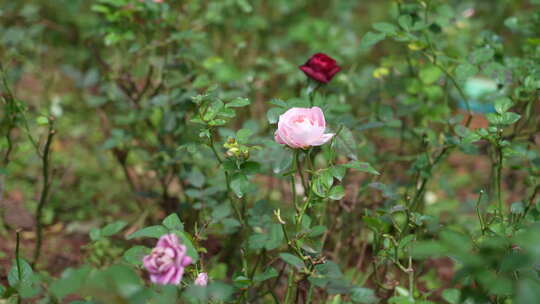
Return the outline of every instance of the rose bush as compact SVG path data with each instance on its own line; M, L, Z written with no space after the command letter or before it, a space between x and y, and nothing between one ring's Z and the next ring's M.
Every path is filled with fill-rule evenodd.
M0 303L105 304L173 303L480 304L527 304L539 302L540 180L540 90L538 1L490 1L478 0L296 1L20 0L4 2L0 10L0 273Z

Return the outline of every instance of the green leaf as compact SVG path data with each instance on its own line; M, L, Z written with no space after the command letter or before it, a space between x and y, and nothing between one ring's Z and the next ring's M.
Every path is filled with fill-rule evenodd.
M243 144L249 143L248 142L249 138L253 135L253 131L249 129L239 129L241 130L237 131L236 136L238 143Z
M250 279L244 276L238 276L233 279L234 285L238 288L248 288L251 284L252 283Z
M507 112L503 114L502 113L501 124L508 125L516 123L521 117L519 114L511 112Z
M261 164L257 162L252 161L243 162L240 168L242 172L246 175L252 175L260 172L261 170Z
M141 238L145 237L150 238L158 238L162 236L163 235L168 233L168 229L161 225L154 225L156 226L151 226L143 228L127 236L127 239L130 240L136 238Z
M351 289L350 295L351 299L354 303L367 304L373 304L378 302L379 300L375 295L374 291L372 289L360 287L356 287Z
M237 197L240 198L244 197L244 196L249 188L250 184L248 179L244 174L238 173L232 177L232 179L230 185L231 188Z
M175 234L179 236L181 243L185 245L187 250L186 254L192 258L194 264L198 261L199 257L197 250L193 244L191 240L191 238L187 233L183 232L178 232L178 230Z
M479 64L484 63L492 59L494 55L494 51L492 48L488 47L484 47L477 49L471 54L472 60L475 64Z
M340 152L344 153L348 158L355 160L357 159L357 153L358 149L357 145L356 140L352 132L347 127L343 127L339 134L336 138L336 149Z
M388 23L383 22L379 23L375 23L372 25L374 29L375 29L381 32L389 35L393 35L396 34L397 29L395 25Z
M460 290L452 288L450 289L445 289L442 293L442 298L446 301L451 304L459 304L460 302L460 297L461 293Z
M71 294L75 294L85 283L92 269L88 266L84 266L78 269L69 268L65 270L62 274L61 278L53 282L49 287L49 291L60 301L65 297Z
M222 119L215 119L210 121L209 120L208 125L213 126L222 126L226 124L226 120Z
M33 271L30 265L23 259L19 258L17 264L17 260L13 261L12 267L8 274L8 280L9 286L18 289L22 285L28 282L29 278L33 275ZM19 274L19 269L18 265L20 265L20 277Z
M370 229L375 232L380 232L384 229L384 225L382 221L377 217L364 216L363 215L362 220L369 228Z
M340 200L344 197L345 193L343 186L339 185L332 187L329 193L328 197L333 200Z
M439 242L433 241L425 241L421 242L417 242L411 249L412 256L418 258L429 258L434 257L443 256L448 253L447 248Z
M151 249L144 246L134 246L124 252L123 257L124 260L128 263L135 266L138 266L142 264L142 260L144 256L148 255L151 251Z
M495 100L494 106L497 113L502 114L503 114L512 107L513 103L512 100L506 97L502 97Z
M96 227L92 228L91 227L89 234L90 238L92 241L96 241L100 239L101 237L101 230L98 228L94 228Z
M282 229L280 224L274 223L275 224L271 224L269 230L267 239L265 243L264 242L264 247L268 250L272 250L277 248L281 245L284 238L283 230Z
M360 43L360 49L363 50L367 50L369 49L376 44L384 39L385 39L386 35L383 33L374 33L370 31L365 34Z
M249 105L251 102L246 98L238 97L227 103L226 106L227 107L231 108L232 107L243 107Z
M126 222L122 221L116 221L114 222L109 224L102 228L100 235L106 237L111 236L121 231L127 224Z
M173 213L168 216L163 220L162 224L170 230L178 230L182 231L184 230L184 226L180 219L176 213Z
M350 162L346 164L344 164L340 165L346 168L349 168L364 172L365 172L376 175L380 175L380 173L373 168L369 163L365 162L354 161L350 161Z
M219 113L224 106L223 102L221 100L217 100L213 102L212 102L208 108L206 110L202 118L205 121L210 121L214 119Z
M475 66L471 64L467 63L463 63L458 66L455 71L455 74L458 81L462 82L475 75L478 73L478 68Z
M276 98L273 98L269 103L276 106L284 108L288 108L288 104L284 101L280 99Z
M289 253L280 253L279 256L283 261L295 267L300 268L304 267L304 264L302 260L298 257Z
M191 171L188 175L187 177L187 181L193 186L199 188L201 188L204 184L206 180L205 176L204 175L199 169L195 167Z
M309 237L317 237L323 234L327 229L325 226L319 225L311 228L309 233L308 234Z
M323 198L327 197L328 192L332 184L328 185L325 183L325 179L321 176L317 176L311 184L311 190L318 196Z
M501 122L502 116L497 113L488 113L487 115L486 113L486 118L490 124L496 125L500 125L502 124Z
M516 203L512 203L511 208L511 210L510 208L512 214L522 214L524 211L524 206L522 202L514 202Z
M11 268L8 274L8 281L9 285L16 290L22 298L28 298L33 297L40 293L41 290L38 284L39 283L38 279L35 275L30 265L23 259L19 257L17 264L17 260L14 260ZM20 266L20 278L19 275L19 270L18 263Z
M413 24L413 21L411 16L409 15L402 15L398 17L398 23L404 30L409 31L411 28Z
M254 276L253 281L259 283L257 282L262 282L264 281L278 276L278 272L272 267L268 267L263 273L260 273Z
M333 171L328 170L324 170L319 177L325 189L329 189L332 187L334 179L332 172Z
M266 114L268 122L271 124L274 124L278 122L279 117L285 110L282 108L272 108L268 110Z
M346 168L341 166L334 166L329 169L332 173L333 177L340 181L342 181L342 180L346 173Z
M442 72L437 66L431 65L420 70L419 75L420 78L424 84L432 84L436 82L442 75Z
M36 123L39 125L47 125L49 123L49 119L47 117L43 116L39 116L36 120Z

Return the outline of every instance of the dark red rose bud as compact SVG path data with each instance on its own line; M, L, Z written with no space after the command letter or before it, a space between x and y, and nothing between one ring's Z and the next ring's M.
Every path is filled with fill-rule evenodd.
M335 60L325 54L321 53L317 53L312 56L305 64L299 67L307 76L319 82L328 83L334 76L334 75L340 71L340 68L337 64Z

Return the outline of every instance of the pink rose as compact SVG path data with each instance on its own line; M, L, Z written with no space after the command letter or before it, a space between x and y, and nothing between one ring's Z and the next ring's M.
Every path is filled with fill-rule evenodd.
M150 278L153 283L164 285L178 285L182 279L185 267L192 263L192 258L186 255L187 250L185 245L180 244L178 237L174 233L161 236L156 246L151 253L143 258L143 262L144 266L150 274Z
M202 286L207 286L208 282L208 277L207 273L203 272L199 274L194 282L195 285Z
M291 108L279 117L278 128L275 134L275 140L280 144L285 144L292 148L307 148L311 146L319 146L330 140L335 135L330 133L324 133L326 125L324 115L322 111L319 107L314 107L310 108Z

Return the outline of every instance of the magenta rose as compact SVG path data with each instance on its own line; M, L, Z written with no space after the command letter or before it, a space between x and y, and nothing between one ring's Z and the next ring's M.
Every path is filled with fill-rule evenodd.
M202 286L207 286L208 282L208 277L207 273L203 272L197 276L197 277L194 282L195 285Z
M339 67L334 59L323 53L317 53L312 56L305 64L299 67L307 76L319 82L324 83L328 83L333 78L335 74L339 72L341 68Z
M184 268L192 263L192 258L186 255L186 246L180 243L178 238L174 233L161 236L156 246L151 253L143 258L143 265L150 274L150 278L153 283L164 285L178 285L182 279L184 272Z
M319 107L314 107L310 108L291 108L279 117L278 128L275 134L275 140L280 144L285 144L292 148L307 148L311 146L319 146L330 140L335 135L330 133L324 133L326 126L324 115L322 111Z

